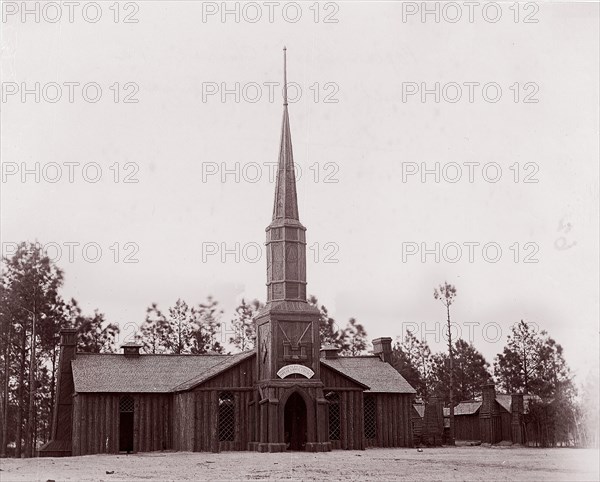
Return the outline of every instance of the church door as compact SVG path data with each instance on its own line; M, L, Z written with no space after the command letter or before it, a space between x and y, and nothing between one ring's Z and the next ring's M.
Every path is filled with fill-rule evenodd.
M287 446L288 450L304 451L307 438L307 412L304 400L298 393L293 393L288 399L285 406L284 421L285 442Z

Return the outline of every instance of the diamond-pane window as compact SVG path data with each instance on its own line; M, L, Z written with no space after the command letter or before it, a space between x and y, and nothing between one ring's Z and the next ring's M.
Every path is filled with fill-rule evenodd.
M132 397L130 396L124 396L120 398L119 407L119 411L122 413L130 413L134 412L134 401Z
M340 403L339 394L335 392L330 392L325 396L329 403L328 409L329 415L329 440L340 440L341 428L341 423Z
M364 431L366 439L375 439L377 435L376 410L376 401L374 395L365 395L364 400Z
M235 406L233 393L229 392L222 392L219 396L218 428L219 437L219 441L234 441L235 429Z

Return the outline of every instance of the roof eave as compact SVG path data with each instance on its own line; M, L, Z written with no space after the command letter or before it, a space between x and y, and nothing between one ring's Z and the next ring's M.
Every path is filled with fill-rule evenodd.
M321 365L323 365L332 370L338 374L355 383L363 388L370 391L370 387L343 372L330 365L323 360L320 360Z
M192 390L221 374L225 371L236 366L252 357L257 354L255 348L254 350L247 352L247 356L242 356L240 355L239 360L234 363L223 368L223 370L219 370L204 379L202 379L195 383L193 381L191 385L186 386L190 381L195 379L199 377L194 377L185 382L181 383L168 391L171 393L183 392ZM216 369L227 362L225 359L223 362L211 368L212 369Z

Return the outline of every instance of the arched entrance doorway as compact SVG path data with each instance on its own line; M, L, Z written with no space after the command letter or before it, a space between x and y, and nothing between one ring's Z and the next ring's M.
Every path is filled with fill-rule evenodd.
M307 412L306 405L302 397L296 391L288 399L285 405L284 416L284 428L285 442L288 450L303 451L307 440Z

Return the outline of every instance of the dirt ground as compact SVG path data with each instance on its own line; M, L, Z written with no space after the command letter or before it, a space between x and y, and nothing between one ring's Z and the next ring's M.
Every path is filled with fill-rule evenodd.
M73 481L186 480L428 480L470 480L585 481L600 481L598 469L599 459L598 451L583 449L543 449L507 447L445 447L418 451L414 449L371 449L364 451L335 451L328 453L289 453L261 454L249 452L233 452L216 454L175 452L152 453L131 455L98 455L67 458L16 459L1 459L0 481L68 480Z

